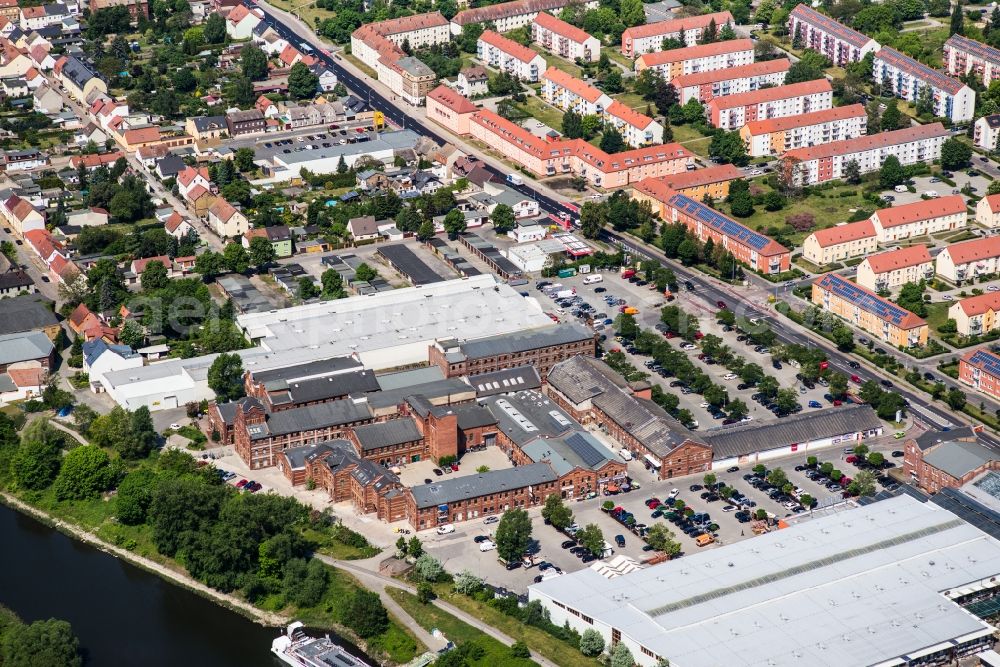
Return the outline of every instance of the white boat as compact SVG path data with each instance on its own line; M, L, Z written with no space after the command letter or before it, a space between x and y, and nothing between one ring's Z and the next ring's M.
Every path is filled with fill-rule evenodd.
M370 664L352 655L331 640L328 636L317 638L304 634L302 622L294 622L286 628L285 633L272 641L272 652L285 663L294 667L372 667Z

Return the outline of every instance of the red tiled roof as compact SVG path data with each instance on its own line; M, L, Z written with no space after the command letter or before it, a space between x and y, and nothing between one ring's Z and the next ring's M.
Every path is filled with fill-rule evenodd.
M819 79L752 91L714 98L708 103L710 108L720 109L727 109L758 104L771 101L827 92L832 92L832 87L828 79Z
M205 181L210 181L210 176L209 171L206 167L196 168L187 165L177 176L177 182L185 188L195 181L198 176L201 176Z
M29 202L20 198L15 195L6 201L6 207L17 220L23 221L33 212L40 212Z
M479 39L481 41L493 46L525 63L529 63L534 59L540 57L538 53L531 49L521 44L503 36L492 30L484 30Z
M831 227L815 231L812 235L820 247L824 248L866 238L871 238L876 236L873 223L868 219L860 221Z
M785 156L802 161L807 161L862 152L916 141L933 137L945 137L949 136L941 122L924 125L920 125L893 131L858 137L805 148L794 149L785 153Z
M633 186L637 190L662 202L666 202L668 198L676 192L705 185L738 179L743 177L743 173L736 166L729 164L682 172L667 176L643 179Z
M546 12L541 12L534 18L534 23L543 28L579 44L583 43L592 37L587 32Z
M44 17L46 12L44 6L36 6L34 7L22 7L21 10L22 16L25 18L37 18Z
M709 14L663 21L627 28L622 35L623 45L627 38L635 39L677 33L682 30L703 29L709 26L713 19L718 27L734 21L730 11L723 11Z
M76 265L71 260L67 259L61 255L57 254L53 258L49 266L50 271L54 274L58 276L61 281L65 284L69 284L75 277L80 275L80 271Z
M881 274L933 262L925 245L917 245L888 251L868 256L865 260L875 274Z
M965 199L960 195L950 195L943 197L925 200L890 208L877 210L873 215L873 222L876 215L882 228L889 228L924 220L928 220L950 215L954 215L967 212Z
M525 14L560 9L570 4L570 0L516 0L512 2L501 3L477 8L462 10L452 18L452 23L459 26L475 23L482 23Z
M230 203L220 196L209 208L209 213L213 215L223 222L227 222L238 211Z
M8 368L6 372L16 386L22 388L41 387L44 377L46 373L45 369L40 367L32 368Z
M24 238L33 248L42 260L48 262L53 255L57 253L61 253L62 247L52 236L47 230L42 229L40 230L32 230L24 234Z
M186 198L188 201L195 202L204 195L209 194L209 190L203 186L199 184L187 191Z
M980 315L991 310L995 312L1000 312L1000 293L992 293L988 292L983 294L969 297L959 300L957 303L967 316L973 316Z
M152 126L153 127L138 128L125 131L124 138L127 145L132 145L140 143L150 143L160 140L160 132L158 127Z
M654 52L640 55L639 60L647 67L653 67L670 63L680 62L729 53L748 51L753 51L754 47L752 40L748 39L737 39L724 41Z
M589 102L594 103L604 94L595 87L555 67L549 66L542 76L543 80L546 79L561 87L566 89Z
M133 260L132 265L134 273L137 275L141 274L151 262L158 262L168 269L171 267L171 259L167 256L155 256L153 257L144 258Z
M946 247L942 252L947 252L953 263L957 266L992 258L1000 257L1000 237L986 237L955 243Z
M166 231L171 233L175 231L185 222L185 218L178 212L174 211L164 224Z
M1000 212L1000 194L993 194L986 197L985 196L985 200L991 211L991 212L995 213Z
M69 317L70 324L78 328L86 321L88 317L96 317L85 304L80 303L73 311Z
M279 56L279 60L290 67L295 61L303 55L291 45L286 45Z
M449 109L459 114L472 113L476 112L478 109L474 104L461 94L445 85L441 84L429 93L426 98L432 99Z
M70 160L70 165L75 168L79 168L81 163L88 169L93 169L102 166L113 164L120 158L125 156L120 150L99 154L90 154L77 156L73 156Z
M605 111L609 115L613 116L634 127L643 130L653 122L652 118L634 110L616 99Z
M366 26L376 31L383 36L449 25L448 21L439 11L402 17L369 24Z
M247 6L240 4L233 8L226 17L229 22L235 25L239 23L240 21L251 13Z
M867 113L863 104L853 104L794 116L751 121L746 124L747 131L753 136L785 131L796 128L804 127L853 118L867 118Z

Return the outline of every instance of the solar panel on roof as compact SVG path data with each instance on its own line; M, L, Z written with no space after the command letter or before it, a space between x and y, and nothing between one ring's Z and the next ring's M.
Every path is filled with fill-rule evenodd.
M745 244L757 250L762 250L770 243L771 239L748 228L727 217L704 204L679 193L671 198L671 204L697 220L714 228L726 236Z
M837 276L827 275L819 284L839 297L898 326L911 313L904 309L888 301L870 293L853 283Z
M993 354L985 350L977 350L970 359L970 363L979 366L992 375L1000 376L1000 358Z
M592 446L587 440L582 433L574 433L565 439L566 443L575 454L583 461L586 466L592 468L605 460L605 456Z

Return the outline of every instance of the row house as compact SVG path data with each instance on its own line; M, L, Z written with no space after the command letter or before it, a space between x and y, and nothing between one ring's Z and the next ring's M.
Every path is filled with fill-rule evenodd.
M875 53L873 65L873 81L883 86L883 94L890 92L897 97L915 104L922 97L924 88L928 88L933 101L934 116L945 117L956 123L972 120L975 110L975 92L961 81L929 67L908 56L888 47L883 47Z
M39 211L28 201L16 195L13 195L0 204L0 212L5 220L10 226L16 235L25 238L26 234L32 231L45 229L45 215Z
M774 87L783 85L791 63L787 58L774 59L726 69L705 71L677 76L672 82L679 96L679 102L682 106L694 98L704 105L713 98L755 91L767 87Z
M531 23L532 41L548 51L568 60L573 61L579 60L587 62L593 62L600 59L600 41L583 30L546 12L540 12Z
M889 291L909 283L918 283L922 280L928 280L934 277L934 262L925 245L915 245L874 254L865 258L858 267L856 275L857 284L876 292Z
M969 337L983 336L991 333L1000 327L1000 293L988 292L979 295L963 298L950 306L948 312L948 317L955 321L957 333L962 336Z
M505 72L523 81L532 82L538 81L540 73L545 66L545 61L543 57L531 49L503 36L492 30L484 30L477 42L477 54L479 59L492 68Z
M926 346L928 334L927 322L913 313L863 287L852 282L834 272L815 279L812 286L812 303L826 312L834 314L857 328L870 334L878 340L894 347L906 348Z
M27 171L37 169L45 166L49 164L48 157L37 148L27 148L29 149L7 151L3 153L2 162L2 168L7 172Z
M667 216L665 220L669 223L682 223L702 242L712 239L714 244L726 248L738 261L763 274L777 274L790 270L790 251L769 237L753 230L715 210L706 204L680 193L675 193L668 198L665 204Z
M960 195L949 195L942 197L924 200L889 208L877 210L871 217L879 242L885 244L910 238L966 228L967 221L967 209L965 199Z
M577 174L593 186L605 188L623 187L646 178L664 176L686 171L693 163L693 154L679 144L673 143L635 149L614 154L609 154L580 139L568 140L544 140L493 112L483 109L470 116L470 135L502 155L538 176L550 176L558 174Z
M974 239L951 244L945 247L935 258L935 271L938 276L957 284L965 280L974 282L980 277L1000 273L1000 237L993 236Z
M26 76L27 72L35 67L33 62L26 49L19 48L7 38L0 38L0 77L5 78Z
M439 124L443 127L460 135L467 135L470 131L470 119L479 109L463 95L447 86L441 84L426 96L426 114L427 118Z
M824 144L858 137L866 134L867 126L867 113L863 104L853 104L794 116L752 121L743 126L739 131L750 156L755 157L778 155L790 150Z
M707 197L714 201L720 201L728 196L730 183L745 176L740 169L731 164L723 164L688 171L665 177L645 179L633 186L632 199L649 202L654 213L664 219L668 216L667 202L677 192L699 201L705 201Z
M976 79L980 80L985 88L989 88L992 81L1000 77L1000 49L958 34L954 34L943 44L943 61L948 75L960 77L970 73L974 74Z
M735 21L729 11L718 12L646 24L627 28L621 35L621 53L628 58L634 58L643 54L661 50L665 39L677 39L686 46L693 47L699 43L705 30L714 23L718 30Z
M878 171L887 157L892 154L905 166L920 163L929 163L940 159L942 144L950 135L941 123L931 123L873 135L868 135L813 147L797 149L786 152L781 167L789 172L786 177L801 186L817 184L843 178L846 165L856 161L862 175Z
M988 228L992 228L1000 226L1000 194L994 194L981 198L976 206L976 222L981 225Z
M753 40L747 39L735 39L725 41L641 54L635 61L634 68L637 75L647 69L653 69L669 83L679 76L742 67L754 63L755 56Z
M43 29L48 26L62 23L66 19L70 18L71 14L67 6L62 3L52 3L30 7L22 7L20 11L19 24L22 30L26 32Z
M795 116L833 108L833 91L829 81L825 78L717 98L710 100L706 108L709 120L713 126L727 131L740 129L750 121Z
M803 257L818 267L824 267L831 264L869 255L877 250L878 240L874 225L870 219L860 221L840 224L813 232L803 241Z
M63 56L55 64L53 71L68 93L78 101L82 103L87 103L93 93L98 92L106 96L108 92L107 84L90 64L85 62L74 56Z
M239 110L231 111L226 114L226 123L229 135L235 138L243 135L264 133L266 130L267 122L262 113L256 109L250 109L248 110Z
M352 53L368 66L375 70L380 81L409 103L415 105L422 104L427 94L434 86L436 78L432 70L416 58L407 55L401 47L405 41L412 50L449 42L451 38L450 23L438 11L362 25L351 34Z
M811 49L824 55L836 66L842 67L848 63L861 61L868 54L876 51L881 47L878 43L866 35L850 28L804 4L799 4L789 13L788 34L799 39L803 48Z
M557 14L564 8L571 5L585 11L599 8L599 0L513 0L515 1L462 10L451 19L451 33L457 36L461 34L464 26L474 24L491 24L493 30L503 33L528 25L542 12Z
M609 96L593 86L555 67L549 67L542 77L542 86L541 93L544 100L548 103L566 112L571 111L581 115L592 115L603 116L605 111L611 104L612 100Z
M338 120L339 116L334 105L330 103L322 103L288 108L285 112L286 126L293 129L298 128L332 124Z
M0 0L0 16L9 22L14 24L18 23L20 15L20 8L17 0Z
M992 114L978 118L974 124L974 145L988 152L996 152L1000 146L1000 114Z

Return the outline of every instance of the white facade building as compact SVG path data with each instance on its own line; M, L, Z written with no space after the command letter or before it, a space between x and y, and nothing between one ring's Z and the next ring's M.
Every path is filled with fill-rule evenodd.
M682 106L693 98L704 104L713 98L754 91L766 87L775 87L783 84L791 64L787 58L758 62L743 66L678 76L671 82L677 91Z
M542 76L542 97L548 103L565 111L573 111L581 115L598 115L603 117L605 110L611 105L613 100L595 87L555 67L549 67Z
M604 115L605 123L614 126L622 136L626 144L635 148L653 144L661 144L663 140L663 126L652 118L634 110L616 99L607 108Z
M571 61L578 59L585 61L597 61L600 57L600 41L583 30L545 12L540 12L531 23L532 40L547 50Z
M823 79L803 82L712 99L706 107L710 123L715 127L726 130L739 130L749 121L796 116L832 108L833 104L833 92L829 80Z
M916 237L948 231L953 231L965 228L967 224L967 209L965 199L962 195L949 195L947 196L877 210L871 217L878 240L883 245Z
M867 113L863 104L855 104L789 117L752 121L746 124L740 131L749 155L756 157L781 154L788 150L823 144L857 137L865 134L867 126Z
M540 12L549 12L556 15L565 7L573 5L584 11L598 8L598 0L587 0L580 2L573 0L514 0L514 1L495 4L460 11L451 19L451 30L454 35L460 35L464 25L480 23L482 24L491 23L497 32L504 33L530 24Z
M627 28L621 35L621 53L627 57L634 58L642 54L661 50L664 39L677 39L692 48L701 42L704 31L714 23L718 31L724 26L734 22L733 17L729 11L719 12L650 23Z
M749 39L736 39L688 47L653 52L641 55L635 61L634 68L637 74L645 69L653 69L668 82L681 75L734 68L752 64L755 58L753 41Z
M975 121L974 130L974 142L976 146L990 152L996 151L998 147L998 139L1000 139L1000 113L981 117Z
M961 76L973 72L987 89L993 80L1000 78L1000 49L996 48L961 35L955 34L946 41L943 47L943 58L946 70L951 76Z
M881 85L897 97L916 104L921 97L923 88L929 88L933 100L934 116L945 117L956 123L972 120L975 109L975 92L960 81L925 65L889 47L884 47L875 53L873 65L873 81Z
M797 32L803 46L825 55L836 66L843 66L848 63L860 61L869 53L878 50L880 46L876 41L861 33L850 28L811 8L806 4L798 4L789 15L789 36L794 39Z
M545 61L543 57L531 49L501 35L491 30L484 30L477 43L477 57L488 66L505 72L523 81L533 82L538 81L539 77L545 66Z

